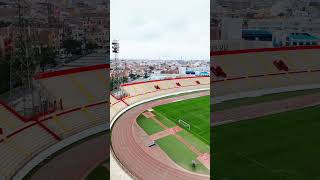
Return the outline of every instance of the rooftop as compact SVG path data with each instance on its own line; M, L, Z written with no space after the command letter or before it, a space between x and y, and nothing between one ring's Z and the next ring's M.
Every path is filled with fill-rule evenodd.
M289 38L293 40L320 40L318 37L311 35L307 33L290 33L292 34L288 35L288 39Z
M245 34L260 35L262 34L265 35L272 35L272 33L268 31L264 30L249 29L246 29L242 30L242 33Z

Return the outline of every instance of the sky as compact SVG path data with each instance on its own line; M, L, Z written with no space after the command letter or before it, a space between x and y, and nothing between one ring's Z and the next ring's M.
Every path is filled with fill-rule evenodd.
M175 59L184 59L188 60L192 59L205 60L209 60L210 42L210 0L110 0L110 38L111 42L115 39L119 40L120 48L119 59L160 59L164 60ZM113 53L110 58L114 58Z

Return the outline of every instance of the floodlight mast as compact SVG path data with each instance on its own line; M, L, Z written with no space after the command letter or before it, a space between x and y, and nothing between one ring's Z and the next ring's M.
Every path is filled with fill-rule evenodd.
M113 48L112 52L114 53L114 60L113 75L112 79L113 83L113 89L118 89L118 88L120 84L119 80L120 80L119 66L118 63L119 65L118 55L120 46L119 45L119 41L117 40L113 40L112 45L112 50Z
M113 51L112 51L115 55L114 60L115 66L115 70L118 70L118 57L119 49L120 45L119 47L119 41L117 40L113 40L112 45L112 47Z

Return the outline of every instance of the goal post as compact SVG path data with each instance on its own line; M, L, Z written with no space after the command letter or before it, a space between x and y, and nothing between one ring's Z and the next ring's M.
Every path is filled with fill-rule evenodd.
M178 122L180 125L188 129L189 131L191 128L190 124L185 121L184 121L180 119L179 118Z

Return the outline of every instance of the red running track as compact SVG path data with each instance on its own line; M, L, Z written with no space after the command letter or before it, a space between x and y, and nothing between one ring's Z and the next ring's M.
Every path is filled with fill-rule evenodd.
M159 179L182 180L200 180L209 179L208 175L197 174L179 169L179 167L173 167L169 165L159 161L151 156L142 149L140 145L136 142L133 136L133 129L132 127L137 117L147 109L160 105L169 103L179 99L187 99L193 97L199 97L205 95L209 95L208 93L204 93L200 93L182 96L174 98L164 99L143 104L133 108L129 110L121 116L113 126L111 136L111 141L113 152L116 157L121 164L126 168L126 171L129 171L131 175L138 179L142 179L155 180Z
M82 143L69 146L67 150L58 155L45 164L39 169L33 175L29 180L79 180L84 179L87 174L94 168L99 164L106 160L110 156L109 145L110 133L104 133L96 137L91 138Z

